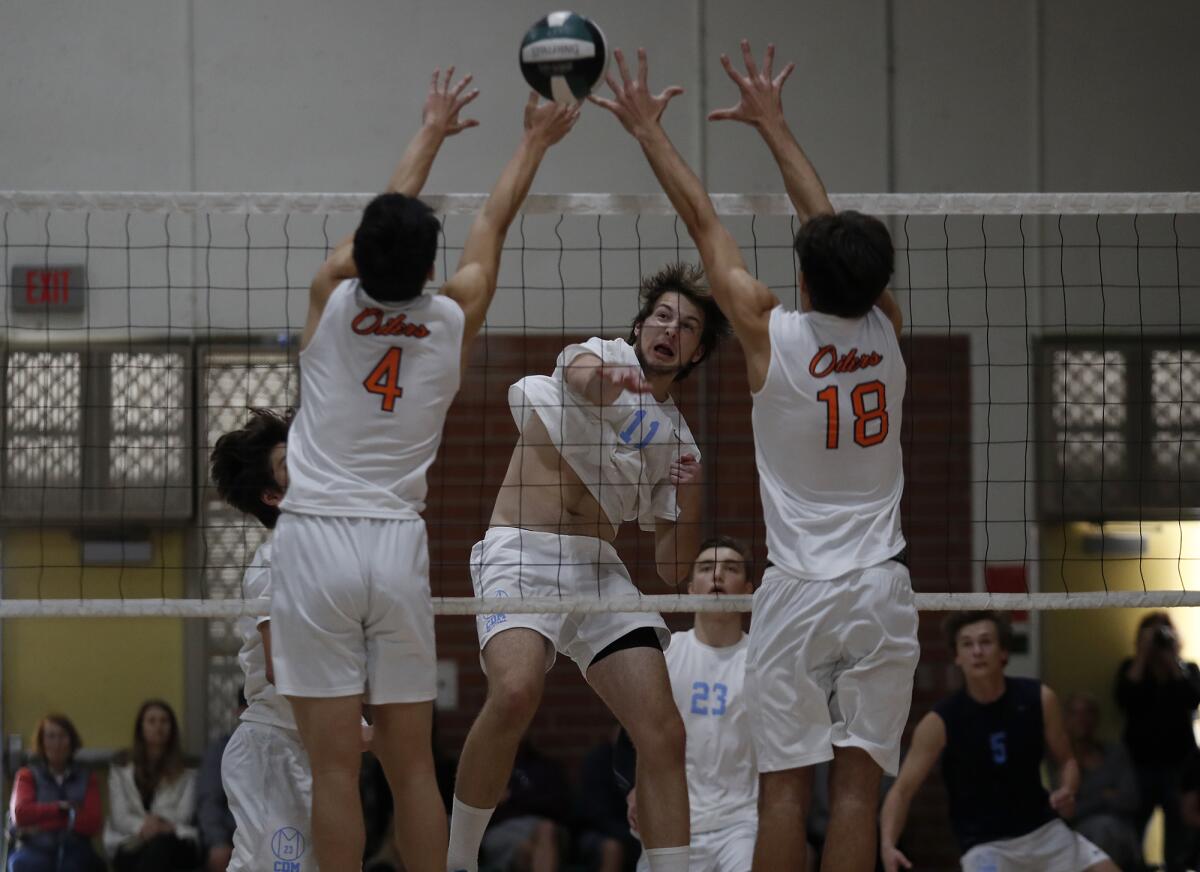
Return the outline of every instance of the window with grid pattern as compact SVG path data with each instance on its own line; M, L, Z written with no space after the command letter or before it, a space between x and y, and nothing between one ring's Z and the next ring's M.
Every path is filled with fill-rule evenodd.
M1200 391L1200 337L1095 338L1043 339L1039 356L1039 507L1044 518L1134 519L1190 515L1200 512Z
M177 523L193 516L192 353L190 348L166 348L161 345L112 349L8 350L3 356L4 382L3 460L0 517L12 523L69 523L74 524Z

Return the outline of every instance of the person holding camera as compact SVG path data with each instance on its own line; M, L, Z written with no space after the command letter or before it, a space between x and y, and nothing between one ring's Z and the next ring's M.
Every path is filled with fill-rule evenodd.
M1195 663L1182 661L1180 640L1167 612L1157 611L1146 615L1139 624L1134 657L1124 660L1118 670L1115 692L1116 700L1126 717L1124 740L1135 767L1140 795L1140 802L1136 819L1142 833L1156 806L1163 808L1165 837L1163 854L1166 872L1182 872L1193 852L1194 836L1181 818L1181 771L1186 760L1197 751L1192 722L1200 702L1200 670Z

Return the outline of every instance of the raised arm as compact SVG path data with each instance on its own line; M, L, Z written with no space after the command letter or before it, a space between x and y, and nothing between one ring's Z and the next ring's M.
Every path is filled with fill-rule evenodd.
M491 194L472 225L456 272L441 290L463 308L466 318L463 340L463 358L465 363L470 344L481 327L495 291L504 239L527 194L546 151L568 133L579 117L579 107L568 107L555 103L540 103L537 93L532 91L524 110L524 132L516 151L502 172Z
M756 129L767 145L780 171L786 191L801 223L820 215L833 215L834 210L821 179L786 122L781 97L784 84L796 67L791 62L777 75L773 74L775 46L768 44L761 69L756 64L748 41L744 39L740 43L745 69L745 75L736 71L727 55L721 54L721 65L739 90L739 102L732 107L711 112L708 117L710 121L734 120L747 124ZM899 337L903 324L902 312L889 288L878 300L877 305L888 318Z
M898 869L912 869L912 863L896 847L900 835L903 831L913 797L925 780L946 745L945 723L938 714L931 712L924 716L915 729L909 750L902 764L896 780L887 793L880 815L880 851L882 864L886 872L894 872Z
M723 68L739 90L740 100L734 107L710 112L709 121L733 120L745 123L755 128L766 142L781 172L786 190L798 216L802 222L820 214L833 214L833 208L820 178L788 126L783 112L781 95L783 85L794 70L796 65L790 62L778 75L773 77L775 46L769 43L761 70L757 67L748 41L743 39L740 44L746 71L745 76L735 71L727 54L720 57Z
M1058 767L1059 787L1050 796L1050 803L1055 812L1067 820L1075 815L1075 796L1078 790L1081 775L1064 726L1058 698L1052 689L1043 684L1040 690L1043 714L1045 745L1050 756Z
M478 120L458 118L460 111L479 95L478 89L466 90L473 77L467 74L457 84L450 86L455 69L452 65L441 80L440 70L435 70L422 112L422 127L410 142L388 182L386 191L416 198L422 190L439 149L446 138L478 125Z
M618 83L609 75L605 80L615 96L611 100L593 96L591 100L614 114L629 133L637 140L661 185L688 230L700 253L714 297L732 324L745 352L752 391L760 387L765 378L770 358L768 327L770 312L779 303L768 288L750 275L736 241L719 220L703 185L675 148L659 122L669 100L683 92L679 87L669 87L655 97L648 89L645 49L638 50L639 68L637 79L630 76L620 49L614 52L622 82Z
M409 143L388 182L384 192L418 196L424 185L440 147L446 138L478 124L475 120L458 118L460 111L478 96L478 90L464 91L472 78L469 74L452 87L451 82L454 71L453 65L447 71L443 81L440 70L435 70L422 112L422 126ZM353 235L338 243L319 269L310 286L309 309L300 348L306 347L316 328L330 295L340 282L356 275L353 253Z

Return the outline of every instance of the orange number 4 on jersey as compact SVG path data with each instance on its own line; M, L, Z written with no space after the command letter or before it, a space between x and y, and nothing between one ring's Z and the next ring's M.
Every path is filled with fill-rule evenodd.
M363 382L364 387L368 392L381 395L381 409L386 412L393 412L396 400L402 397L403 389L399 384L399 376L403 349L399 347L391 347L378 362Z

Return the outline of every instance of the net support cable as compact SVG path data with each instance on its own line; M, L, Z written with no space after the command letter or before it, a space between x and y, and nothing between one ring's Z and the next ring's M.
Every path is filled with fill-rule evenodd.
M617 612L642 613L752 612L752 595L649 595L602 598L570 599L555 597L538 597L477 599L472 597L433 597L434 614L446 616L466 616L496 614L583 614ZM915 594L915 606L922 611L1000 610L1004 611L1200 607L1200 591L1096 591L1092 592L1024 594L992 593ZM213 619L269 615L269 606L249 600L107 599L30 600L0 601L0 618L112 618L145 617Z

